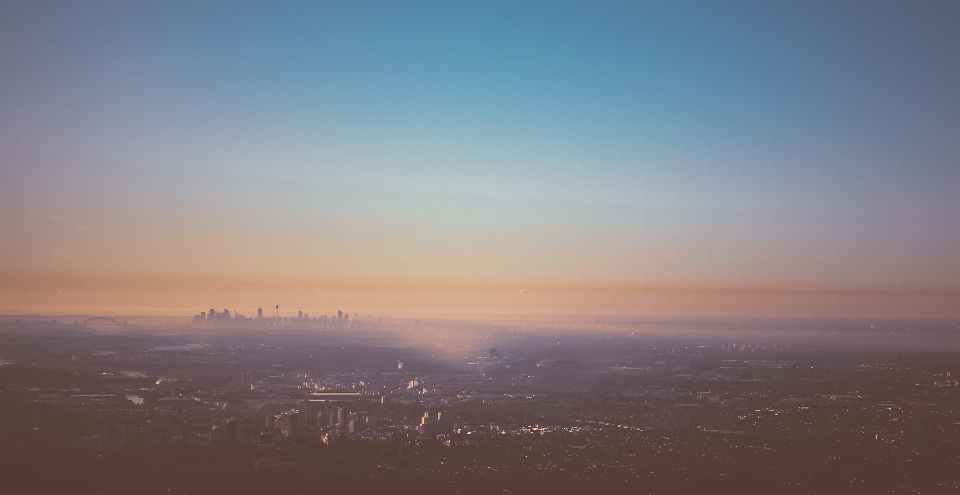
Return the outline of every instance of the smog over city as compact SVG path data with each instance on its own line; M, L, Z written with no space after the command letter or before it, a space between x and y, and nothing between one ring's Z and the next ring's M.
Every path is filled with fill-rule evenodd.
M960 75L960 3L945 1L303 1L0 1L0 492L50 494L852 494L960 494Z

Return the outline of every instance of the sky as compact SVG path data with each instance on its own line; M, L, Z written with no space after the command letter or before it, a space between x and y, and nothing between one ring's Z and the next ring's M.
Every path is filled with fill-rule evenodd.
M189 314L214 306L253 312L259 306L328 313L343 305L369 313L566 313L960 317L960 7L960 2L890 1L585 1L103 2L0 1L0 313Z

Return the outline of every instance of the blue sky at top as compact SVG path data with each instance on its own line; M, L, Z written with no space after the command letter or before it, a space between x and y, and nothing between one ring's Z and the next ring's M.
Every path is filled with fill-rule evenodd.
M960 262L960 144L960 10L954 2L170 2L1 2L0 7L0 213L5 234L0 268L7 270L298 273L343 277L475 281L537 281L716 287L821 287L955 289Z

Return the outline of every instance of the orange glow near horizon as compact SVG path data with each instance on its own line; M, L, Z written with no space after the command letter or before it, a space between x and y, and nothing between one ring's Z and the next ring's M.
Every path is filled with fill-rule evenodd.
M960 318L960 292L749 289L674 288L555 284L411 284L332 280L303 277L245 277L182 275L48 275L7 273L0 276L0 306L5 314L72 314L188 316L212 308L237 311L250 317L260 306L269 312L278 303L286 316L301 310L312 315L335 314L337 309L365 316L551 315L566 316L613 315L620 316L789 317Z

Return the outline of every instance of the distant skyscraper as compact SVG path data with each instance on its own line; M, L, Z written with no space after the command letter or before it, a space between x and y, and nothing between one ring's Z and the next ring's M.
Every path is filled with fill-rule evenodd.
M337 318L338 322L343 320L343 312L340 310L338 310L337 313Z
M343 320L345 325L349 325L349 316L348 314L344 314L344 316Z
M441 422L437 416L426 411L423 415L419 429L421 436L434 437L442 432Z
M297 411L282 414L280 418L280 427L281 435L288 437L297 437L299 430L299 415Z
M327 426L328 420L328 413L325 409L320 409L316 415L316 420L315 424L317 428L323 428Z
M263 318L263 310L262 308L258 308L257 312L257 316L258 320L262 320Z
M302 320L303 318L303 313L302 311L298 311L298 320Z
M364 424L361 420L355 419L351 419L349 422L348 431L351 433L362 431L364 428Z
M210 320L214 320L216 316L216 312L215 309L211 308L208 313L208 319Z

